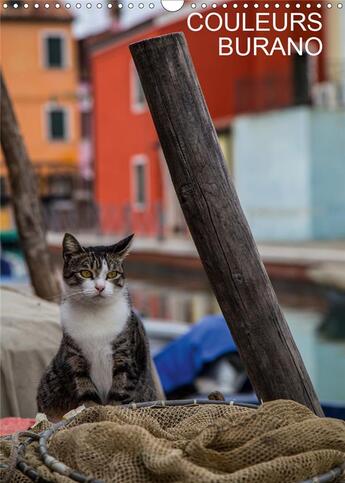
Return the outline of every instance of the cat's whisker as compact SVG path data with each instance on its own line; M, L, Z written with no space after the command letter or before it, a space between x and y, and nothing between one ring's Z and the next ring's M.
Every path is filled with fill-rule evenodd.
M68 294L62 294L61 298L62 297L64 299L68 299L72 298L76 296L83 295L90 295L94 293L94 290L90 290L92 289L88 290L82 290L77 292L73 292Z
M58 302L62 300L63 299L65 299L73 297L75 295L80 295L86 293L86 294L90 293L90 294L94 292L92 290L88 291L83 290L81 291L80 291L68 294L64 293L58 294L57 295L45 298L45 300L49 301L50 302Z
M59 302L61 300L62 294L57 294L57 295L49 297L45 297L45 300L49 302L55 302L53 301Z

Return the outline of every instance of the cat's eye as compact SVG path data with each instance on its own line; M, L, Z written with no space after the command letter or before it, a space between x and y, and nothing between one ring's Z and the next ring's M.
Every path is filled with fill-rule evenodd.
M109 273L108 271L107 278L108 279L114 279L120 276L120 273L116 271L110 271Z
M80 270L80 275L84 278L92 278L92 272L89 270L82 270L81 272Z

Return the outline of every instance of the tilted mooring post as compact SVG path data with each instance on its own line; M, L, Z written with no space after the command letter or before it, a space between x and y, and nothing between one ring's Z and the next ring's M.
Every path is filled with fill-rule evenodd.
M176 33L142 41L131 45L130 49L137 69L164 153L176 192L197 249L222 311L236 343L241 357L257 395L264 401L279 399L292 399L307 406L317 414L323 416L322 410L305 367L280 308L276 296L261 260L254 240L244 215L232 182L227 173L219 142L200 87L183 34Z
M55 276L48 249L45 232L37 185L33 167L28 155L18 124L7 88L1 72L0 71L1 94L1 143L8 171L11 188L12 200L17 227L23 251L28 268L32 285L36 294L40 297L52 301L58 298L60 291L59 283Z

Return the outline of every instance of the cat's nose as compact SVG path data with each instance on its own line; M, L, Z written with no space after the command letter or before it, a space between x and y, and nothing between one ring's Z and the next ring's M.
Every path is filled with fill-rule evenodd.
M104 289L105 288L104 285L96 284L95 287L98 292L101 293Z

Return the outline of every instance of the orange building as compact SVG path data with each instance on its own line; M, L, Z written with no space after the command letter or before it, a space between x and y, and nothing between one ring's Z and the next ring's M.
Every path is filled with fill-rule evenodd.
M52 4L47 10L42 2L36 9L33 1L25 1L7 2L8 6L5 10L2 4L0 12L2 54L1 65L3 73L29 154L38 175L42 198L50 201L54 197L69 197L72 193L74 176L77 172L80 134L77 91L78 87L78 76L76 43L72 35L72 15L62 7L58 9ZM2 151L0 157L1 169L1 183L3 190L7 188L6 172ZM23 4L29 4L26 9Z

